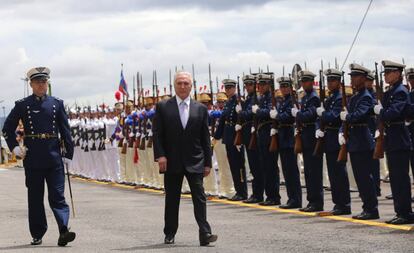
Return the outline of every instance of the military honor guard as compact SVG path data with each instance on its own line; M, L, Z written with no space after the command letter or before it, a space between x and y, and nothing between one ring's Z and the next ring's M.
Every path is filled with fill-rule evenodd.
M402 83L403 77L402 73L406 65L387 60L383 60L382 64L384 68L384 79L390 86L389 90L385 92L384 97L382 102L375 105L374 110L385 126L384 143L384 149L386 153L392 194L394 203L394 208L396 216L390 220L386 221L386 223L398 225L401 224L409 224L414 222L414 215L412 211L411 200L411 187L409 173L409 162L412 145L408 129L405 124L406 114L406 107L410 108L410 100L408 90Z
M217 140L221 139L223 144L225 145L228 161L230 168L234 186L236 193L230 200L235 201L239 201L246 200L248 196L245 164L244 151L244 147L238 147L234 145L235 133L235 126L237 122L237 115L235 108L237 104L236 81L229 79L225 79L223 82L228 99L224 107L220 117L218 126L216 130L214 138Z
M342 73L341 71L334 69L329 69L324 72L328 83L329 96L316 111L319 117L321 124L324 124L324 131L317 129L316 134L316 138L323 138L323 148L325 155L331 190L332 198L334 205L333 209L330 213L333 215L346 215L351 214L350 186L346 166L346 161L338 161L340 146L338 142L338 135L341 124L340 114L342 109L341 103L342 101L342 97L347 95L340 92Z
M279 207L283 209L287 209L302 208L302 196L299 170L297 160L297 156L294 152L294 128L295 118L292 116L291 111L293 104L291 95L292 93L292 80L288 77L280 77L276 79L279 84L282 98L277 108L273 108L269 113L270 118L277 120L278 141L280 158L288 199L286 203Z
M343 128L338 135L338 141L340 145L347 144L347 149L349 153L352 167L359 193L363 203L363 211L359 214L352 217L355 219L366 220L379 219L378 203L374 180L372 176L374 140L369 129L368 123L370 119L373 106L373 99L366 87L366 82L367 76L370 70L358 64L351 64L350 69L351 83L356 92L351 98L347 106L347 110L340 113L341 120L346 122L349 126L348 140L344 139Z
M409 85L410 90L409 94L410 100L410 104L407 111L407 117L406 124L409 130L412 144L414 147L414 123L413 125L414 119L414 68L407 68L406 71L406 78L410 86ZM414 180L414 149L413 147L410 155L410 159L411 171L413 178L413 182ZM412 197L412 201L414 202L414 197Z
M265 206L280 205L280 196L279 192L280 188L280 183L279 168L277 163L278 157L278 151L269 151L271 136L272 121L270 117L270 112L272 109L272 100L271 85L274 85L273 75L265 74L257 74L257 80L260 96L258 102L252 106L252 112L255 116L257 125L253 126L252 132L257 135L257 143L256 147L249 147L252 148L257 148L260 169L264 175L264 186L267 199L259 204Z
M300 210L306 212L311 212L322 211L324 206L323 189L323 175L322 171L323 167L323 158L322 154L313 155L316 143L316 138L315 133L317 125L317 117L316 110L321 104L318 96L313 87L314 83L315 74L309 71L299 71L299 78L305 93L300 104L300 108L292 108L291 112L293 117L295 117L301 129L301 137L303 145L303 158L308 205Z
M75 232L70 232L68 227L70 210L64 197L65 181L64 163L69 163L73 156L74 147L63 101L57 98L47 95L48 83L51 71L45 67L37 67L29 70L27 74L33 94L16 102L14 107L6 119L3 130L9 148L18 157L23 159L26 181L26 185L28 192L29 226L32 239L31 245L40 245L48 227L43 203L44 199L45 182L48 189L49 204L54 214L59 230L58 246L65 246L76 238ZM20 119L23 123L25 133L24 144L20 146L16 139L15 130Z

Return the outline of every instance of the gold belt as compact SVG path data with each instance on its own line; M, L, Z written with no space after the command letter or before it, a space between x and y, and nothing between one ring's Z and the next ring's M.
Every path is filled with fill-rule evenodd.
M43 134L32 134L26 135L24 136L30 138L43 139L51 139L59 137L55 134L41 133Z

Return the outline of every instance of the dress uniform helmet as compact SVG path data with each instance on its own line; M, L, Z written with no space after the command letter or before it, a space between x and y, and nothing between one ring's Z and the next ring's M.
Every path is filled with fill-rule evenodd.
M414 68L407 68L406 71L407 79L412 80L414 79Z
M402 72L406 66L406 65L395 62L388 60L384 60L383 59L382 64L384 68L384 72L398 71Z
M230 87L228 86L232 87L235 87L237 83L235 80L231 79L225 79L221 82L223 83L225 87Z
M146 97L145 99L144 97L145 103L146 105L153 104L154 103L154 99L151 97Z
M227 97L225 93L223 92L219 92L218 91L216 100L219 102L223 102L227 101Z
M349 74L350 75L361 75L366 76L372 71L366 68L361 65L355 63L351 63L349 67L351 71Z
M331 68L326 70L325 71L324 73L328 80L328 81L331 80L341 80L342 76L342 72L336 69Z
M315 74L310 71L304 70L300 70L298 74L300 81L304 82L309 81L314 81L314 79L316 76Z
M210 95L206 93L202 93L198 98L198 101L202 103L210 102L211 100Z
M269 74L261 73L257 75L257 80L259 84L271 84L273 80L273 76Z
M292 79L289 77L280 77L278 78L277 79L278 84L279 82L280 87L291 87L292 83Z
M39 79L44 80L48 80L50 77L50 69L46 67L37 67L30 69L27 73L27 78L30 80Z
M368 73L367 78L367 79L371 81L375 80L375 76L374 71L373 73L372 71Z
M246 84L251 83L255 83L256 81L256 79L254 75L248 74L246 75L244 75L242 80L244 80L242 81Z

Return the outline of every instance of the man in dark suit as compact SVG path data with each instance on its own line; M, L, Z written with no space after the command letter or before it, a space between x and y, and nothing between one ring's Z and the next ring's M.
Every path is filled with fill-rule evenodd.
M176 95L172 98L161 102L157 104L153 127L154 159L159 163L159 172L165 174L164 180L166 197L165 202L165 213L164 217L165 223L164 231L165 237L165 244L173 244L178 227L179 208L181 189L184 175L190 185L195 217L199 227L199 238L201 246L206 246L217 240L217 235L211 234L211 229L206 217L206 197L203 186L203 177L209 175L212 166L210 137L208 125L208 109L203 105L191 99L190 93L192 88L192 79L191 74L184 72L179 72L175 75L174 84Z
M33 239L31 245L42 245L42 238L48 229L44 206L44 191L45 181L47 186L49 203L57 222L60 234L58 241L58 246L65 246L76 238L76 233L68 231L69 213L69 208L65 201L64 190L65 179L63 161L68 162L73 158L73 143L63 101L54 97L46 95L50 71L47 67L37 67L28 71L27 76L34 94L16 102L14 107L6 119L3 130L8 146L18 158L23 159L26 180L25 181L28 192L29 226ZM15 130L20 119L24 126L24 145L19 144L16 140ZM64 142L65 153L63 158L61 151L61 141Z

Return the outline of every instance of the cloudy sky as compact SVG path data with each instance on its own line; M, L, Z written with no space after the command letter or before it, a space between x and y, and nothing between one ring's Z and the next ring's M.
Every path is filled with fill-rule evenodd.
M235 78L251 68L255 72L259 67L266 69L267 65L278 75L282 74L283 65L289 73L296 62L302 65L306 62L309 70L317 72L322 58L327 68L328 62L334 67L335 56L341 65L370 0L274 0L210 0L89 0L85 1L67 0L42 1L38 0L2 0L0 7L0 62L1 68L0 101L5 100L0 106L6 106L6 114L15 101L23 96L24 84L21 79L29 68L35 66L47 66L51 68L53 95L64 99L68 104L93 105L103 102L114 103L114 93L118 86L121 64L124 63L124 72L131 93L133 76L139 71L143 74L144 83L149 89L152 79L152 70L157 70L161 93L169 81L169 69L174 70L176 65L191 71L191 63L195 64L196 79L200 85L208 82L208 63L212 64L213 80L217 75L220 80L229 76ZM411 0L375 0L348 63L357 62L373 68L375 62L386 58L402 62L403 56L408 65L414 66L413 42L414 38L413 18L414 6Z

